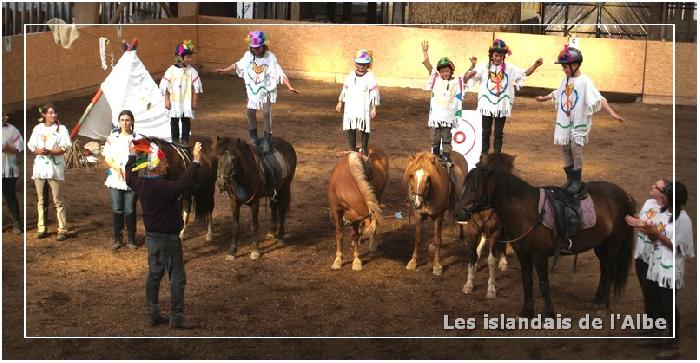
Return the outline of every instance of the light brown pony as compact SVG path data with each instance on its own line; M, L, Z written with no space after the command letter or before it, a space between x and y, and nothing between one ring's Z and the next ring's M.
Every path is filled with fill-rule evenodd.
M368 160L372 169L371 176L368 181L364 168L361 155L355 152L350 152L344 155L337 163L331 173L328 186L327 193L331 217L335 224L336 230L336 256L331 269L340 269L343 263L342 254L343 227L345 223L350 224L353 230L351 237L354 248L352 270L362 270L362 262L360 255L360 238L369 238L369 250L372 252L376 251L376 233L377 225L381 218L380 199L387 181L387 174L389 166L388 156L379 148L370 147Z
M454 151L450 153L455 175L456 185L453 185L446 167L433 154L426 152L411 156L404 174L404 181L408 186L408 193L415 211L416 223L414 248L411 260L407 264L406 269L415 270L418 263L418 249L421 241L422 227L423 222L428 216L433 220L434 228L434 234L431 246L434 250L433 275L442 275L442 267L440 263L439 252L442 240L442 228L444 212L451 209L458 197L457 193L462 190L462 185L468 169L466 161L462 155Z

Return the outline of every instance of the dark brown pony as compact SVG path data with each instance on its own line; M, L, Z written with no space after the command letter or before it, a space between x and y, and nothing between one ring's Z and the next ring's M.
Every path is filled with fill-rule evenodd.
M336 228L336 256L331 269L341 269L343 260L342 255L343 227L346 222L351 225L353 231L351 238L354 248L353 270L362 270L362 263L360 256L360 237L369 238L369 250L373 253L376 249L376 233L377 225L381 219L381 213L380 202L382 193L388 179L387 174L389 166L388 156L379 148L370 146L369 150L368 161L371 165L371 178L368 180L364 170L361 154L354 152L347 153L337 162L330 176L327 192L331 216Z
M455 174L456 185L453 185L447 169L433 154L426 152L411 156L403 177L404 181L408 186L408 193L415 211L416 223L414 248L411 260L407 264L406 268L410 270L416 270L418 257L417 252L421 241L422 225L425 219L429 217L433 220L434 228L434 236L430 248L434 250L433 275L442 275L439 253L442 240L442 233L443 217L446 211L452 208L457 198L456 193L462 189L462 184L468 169L466 161L462 155L453 151L450 154Z
M249 206L251 210L255 240L250 256L252 260L260 257L259 246L259 224L258 220L259 200L269 196L271 213L271 226L266 238L271 239L276 239L278 246L284 245L284 226L286 215L289 209L291 198L291 184L296 168L297 158L295 150L288 142L281 138L273 137L271 141L271 152L263 155L258 152L255 147L238 138L218 137L213 147L217 168L216 184L221 192L227 192L229 196L234 223L231 247L226 257L227 260L234 259L238 247L240 228L240 207L244 204Z
M198 136L192 136L190 140L193 146L195 142L202 142L202 157L200 161L200 168L193 182L192 187L185 192L181 198L181 207L183 215L183 229L180 233L180 237L184 239L193 203L194 205L196 221L207 221L207 228L206 241L212 241L212 214L214 207L214 191L216 171L216 165L211 163L210 156L212 149L212 143L210 138ZM159 149L164 151L168 165L168 172L165 178L169 180L176 180L182 175L192 162L192 158L191 151L161 139L146 137L158 145Z
M466 294L473 292L474 288L473 280L477 269L477 263L485 249L488 254L488 264L489 274L487 292L486 297L491 299L496 297L495 274L495 270L497 262L501 271L505 271L507 267L507 262L504 251L505 244L497 243L501 236L501 226L498 217L492 209L488 209L474 214L468 222L458 222L464 227L463 234L460 235L460 239L466 241L468 252L467 256L468 268L468 275L467 280L462 290Z
M493 208L502 223L503 239L514 240L513 245L521 265L524 299L522 316L531 317L535 314L532 293L532 269L533 263L538 275L540 288L545 304L545 313L549 316L556 316L550 297L548 274L548 257L553 255L559 247L555 233L540 223L540 211L538 210L539 188L532 186L512 173L514 157L506 154L490 154L485 164L480 163L469 172L460 201L456 209L456 218L460 221L467 220L472 214L487 208ZM634 200L620 187L612 183L601 181L587 182L588 192L593 199L596 210L596 224L591 228L580 231L573 239L573 252L578 253L593 249L600 262L600 280L593 302L597 309L609 307L610 288L614 285L614 292L619 293L625 286L632 257L634 231L625 222L625 215L633 215L636 209Z

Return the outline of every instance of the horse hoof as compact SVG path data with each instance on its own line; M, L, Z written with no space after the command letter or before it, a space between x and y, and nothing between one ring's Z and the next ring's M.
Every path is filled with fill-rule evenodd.
M435 265L437 266L433 266L433 274L436 276L442 276L443 269L442 265Z
M507 262L503 262L505 263L499 263L499 270L502 272L506 272L508 270L508 266Z
M357 259L354 259L352 266L352 270L358 271L362 270L362 262L360 259L356 258Z
M494 291L488 291L486 295L486 298L489 299L495 299L496 297L496 292Z
M333 263L331 267L333 271L334 270L340 270L342 266L342 259L338 258L333 262Z
M432 243L430 243L428 247L428 251L431 253L434 253L435 249L435 245Z
M186 239L185 238L185 232L184 230L179 233L179 238L182 240Z
M257 251L252 251L250 255L250 258L254 260L256 260L260 258L260 253Z
M207 234L205 237L205 241L207 242L211 242L213 238L211 234Z
M225 257L225 260L228 261L232 261L236 259L235 255L229 254L228 253Z
M269 232L265 235L265 239L268 240L273 239L275 238L275 234L273 232Z
M470 284L465 284L463 287L462 292L465 294L469 294L474 291L474 286Z
M276 246L279 247L283 247L287 246L287 244L284 240L280 239L279 238L276 242Z
M416 261L415 259L411 259L407 265L406 264L406 269L411 270L415 270L416 268Z

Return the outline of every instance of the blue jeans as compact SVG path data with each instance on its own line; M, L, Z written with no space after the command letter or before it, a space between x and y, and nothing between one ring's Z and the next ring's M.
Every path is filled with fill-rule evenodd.
M170 282L171 308L171 323L178 323L184 321L184 293L186 281L182 247L182 242L177 234L166 234L154 232L146 232L146 244L148 251L148 261L149 269L146 281L146 296L148 312L151 317L155 317L160 313L158 299L158 295L160 283L166 272Z
M112 212L116 214L121 214L125 215L134 214L136 203L136 193L131 190L122 190L113 188L109 188L111 198L112 202Z

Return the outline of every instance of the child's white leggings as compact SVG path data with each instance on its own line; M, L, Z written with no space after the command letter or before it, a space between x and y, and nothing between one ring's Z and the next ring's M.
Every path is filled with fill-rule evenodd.
M262 108L263 113L264 121L263 119L264 127L264 131L269 134L271 134L271 102L267 102L263 104L263 110ZM256 111L258 110L252 109L247 109L247 114L246 112L249 128L249 130L257 130L257 124Z

